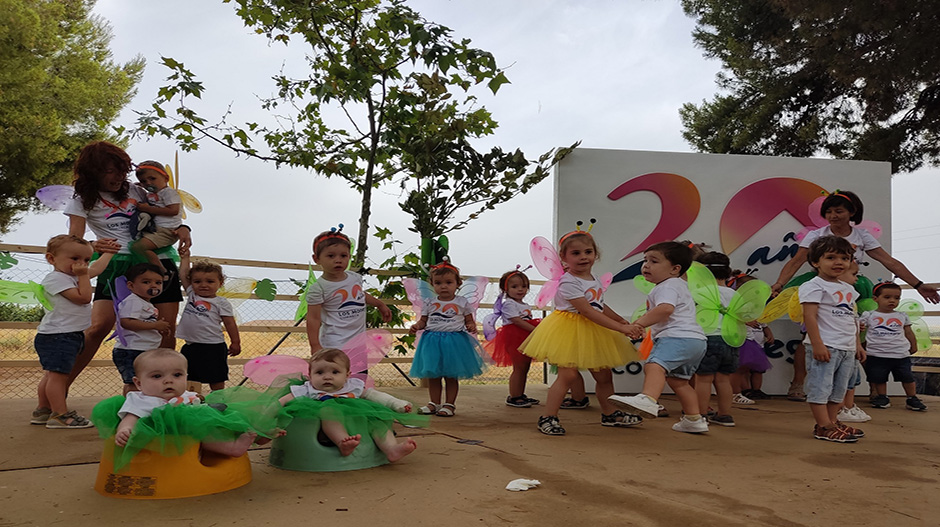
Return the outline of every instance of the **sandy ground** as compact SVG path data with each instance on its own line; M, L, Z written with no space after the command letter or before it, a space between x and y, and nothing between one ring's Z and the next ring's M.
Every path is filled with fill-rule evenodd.
M540 410L505 407L505 386L472 386L461 389L456 418L434 418L428 430L399 429L399 436L415 435L419 450L399 463L361 471L325 474L285 471L267 466L267 448L252 450L253 481L244 487L218 495L167 501L122 500L100 496L92 490L102 445L94 430L74 431L49 430L28 424L31 400L5 401L0 410L4 424L0 442L0 527L27 525L164 525L168 526L281 525L449 525L588 525L795 526L838 525L940 526L940 504L934 499L940 487L940 398L925 397L931 410L923 414L904 410L903 399L893 398L893 408L869 411L875 419L863 426L868 436L852 446L813 440L807 404L776 400L736 409L737 428L713 427L708 435L696 436L672 432L673 417L650 420L633 429L602 428L595 401L590 409L562 411L567 437L542 436L534 427ZM543 485L527 492L507 492L504 485L516 478L537 478ZM400 397L423 404L427 394L417 387L387 390ZM87 416L97 399L75 399L72 406ZM529 394L544 399L546 387L536 385ZM678 403L664 398L665 407L678 416Z

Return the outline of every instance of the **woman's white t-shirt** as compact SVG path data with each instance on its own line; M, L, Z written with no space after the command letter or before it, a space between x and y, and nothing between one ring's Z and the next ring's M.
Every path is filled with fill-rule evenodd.
M122 246L119 253L124 254L130 253L130 245L132 241L130 227L131 218L136 211L137 200L130 196L119 202L113 193L105 192L99 192L99 198L91 209L86 211L83 207L80 197L75 197L67 203L64 214L81 217L86 220L86 226L99 238L112 238L117 240Z
M849 241L855 251L855 258L861 263L866 262L866 255L867 251L881 247L881 245L867 230L857 227L852 227L851 233L843 238ZM804 248L808 248L811 243L820 237L833 235L830 225L808 232L799 245Z

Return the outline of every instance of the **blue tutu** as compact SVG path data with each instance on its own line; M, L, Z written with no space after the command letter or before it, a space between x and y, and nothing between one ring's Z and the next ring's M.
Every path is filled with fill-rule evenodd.
M471 335L463 331L446 332L434 331L423 331L419 338L410 373L411 377L424 378L438 378L442 377L463 379L475 377L484 371L484 362L483 357L485 353L478 341Z

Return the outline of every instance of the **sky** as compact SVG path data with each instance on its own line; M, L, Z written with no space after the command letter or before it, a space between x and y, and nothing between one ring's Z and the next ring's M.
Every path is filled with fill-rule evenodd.
M495 97L481 92L480 101L501 125L480 147L499 145L505 150L520 148L532 159L549 149L578 141L590 148L691 152L682 137L678 109L683 103L712 98L720 63L705 59L692 42L693 21L684 15L678 1L480 0L428 0L408 2L427 19L451 28L455 37L472 39L474 46L492 52L510 80ZM111 47L118 63L142 54L148 63L136 97L116 123L131 127L138 113L147 109L170 71L159 64L161 55L181 61L205 83L207 93L194 107L210 120L230 109L232 123L270 119L259 109L258 99L274 92L271 77L280 70L303 71L303 47L273 44L243 25L232 3L184 0L99 0L94 12L110 22L114 36ZM197 152L179 152L180 187L196 196L206 209L185 222L193 227L194 255L303 263L309 260L311 239L319 232L339 223L355 238L361 196L339 180L329 180L303 170L282 168L233 154L221 146L205 143ZM552 234L552 183L548 179L527 194L487 212L464 229L449 234L452 260L467 274L497 275L529 260L528 243L533 236ZM893 253L926 281L940 281L933 262L940 247L940 212L934 203L940 169L894 176L892 201ZM376 192L372 226L391 228L402 252L416 249L418 236L408 230L411 218L399 209L400 189L389 185ZM65 231L65 218L58 213L28 215L2 242L41 245L52 235ZM134 140L127 150L136 162L151 158L171 164L176 147L166 140ZM276 271L251 271L255 278L280 277ZM387 255L371 250L373 265ZM480 254L481 238L489 250Z

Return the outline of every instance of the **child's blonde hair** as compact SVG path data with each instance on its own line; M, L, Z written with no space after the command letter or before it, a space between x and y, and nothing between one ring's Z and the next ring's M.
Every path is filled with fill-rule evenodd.
M315 362L320 361L332 362L344 366L347 372L349 372L351 367L350 359L342 350L334 348L323 348L313 354L308 362L311 369Z
M444 276L448 274L454 274L456 281L458 287L462 285L463 281L460 275L459 269L454 266L448 261L445 260L444 262L430 267L429 272L429 282L433 282L433 277Z
M192 262L190 268L189 273L186 278L191 281L192 274L195 272L208 273L215 273L218 275L220 284L224 284L226 278L220 265L208 260L200 259Z
M59 249L68 243L76 243L84 245L91 246L91 243L81 237L69 234L62 234L53 237L48 240L46 248L47 253L55 255Z
M167 348L156 348L142 353L135 359L133 364L135 373L137 376L146 371L148 363L158 359L169 358L179 360L185 370L188 366L188 361L185 356L173 349Z

